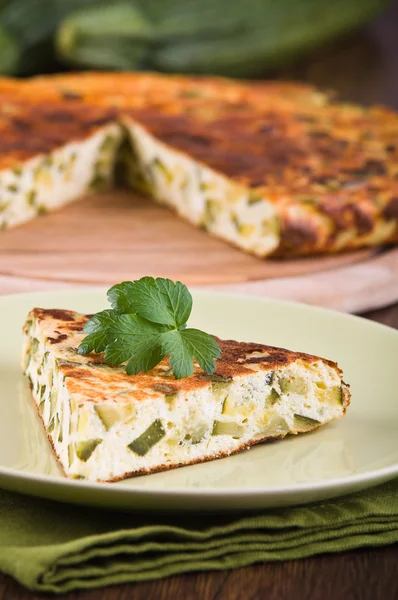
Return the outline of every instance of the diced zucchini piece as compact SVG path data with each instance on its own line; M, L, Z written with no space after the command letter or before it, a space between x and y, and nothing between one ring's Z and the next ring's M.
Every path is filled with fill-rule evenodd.
M268 220L264 220L261 225L261 235L266 236L270 234L278 234L280 231L280 220L278 216L274 216L276 217L273 217Z
M41 413L43 413L45 405L45 401L43 400L42 400L39 405L39 410L40 408Z
M49 168L53 165L54 161L53 157L50 154L43 159L41 166L45 168Z
M86 433L88 427L89 421L89 413L87 409L83 406L80 406L79 408L77 424L77 432L82 433Z
M68 463L70 468L74 460L75 454L75 447L73 443L70 443L68 446Z
M128 448L140 456L146 455L148 451L162 439L165 435L165 431L163 427L162 423L160 419L156 419L139 437L128 445Z
M281 377L279 380L280 388L283 394L292 393L302 395L308 394L309 390L309 385L307 381L299 377L294 377L290 379L287 377Z
M281 398L280 394L274 389L276 388L272 388L270 393L266 401L267 402L268 402L272 405L279 401Z
M221 399L228 392L230 385L232 381L232 377L224 377L214 373L211 377L212 387L212 393L215 395L216 399Z
M46 206L42 204L40 204L37 208L37 215L40 216L44 215L48 213L48 210Z
M33 356L37 351L39 346L39 342L37 338L32 338L31 343L30 351Z
M85 462L90 458L96 448L102 441L102 439L97 438L93 439L77 442L76 447L76 453L79 459Z
M225 377L216 373L213 373L211 376L211 380L213 384L216 383L230 383L232 382L232 378L231 376Z
M222 207L220 202L211 199L207 199L205 203L203 218L203 224L207 227L211 226L215 223L217 216L221 211Z
M207 429L207 425L206 423L202 423L192 432L187 434L184 439L184 441L188 442L193 445L196 444L200 443L203 439L206 433Z
M24 326L24 330L25 332L29 332L29 331L33 324L33 320L29 319L28 322L27 320Z
M173 180L173 176L171 172L170 171L161 160L157 157L153 160L152 166L153 165L158 171L162 172L161 173L168 183L171 183Z
M236 416L245 417L251 414L255 408L255 404L253 400L247 399L242 402L236 402L233 395L228 395L224 402L222 410L222 414L230 416Z
M263 201L263 197L252 193L248 196L247 202L249 206L257 204Z
M49 419L51 420L53 417L55 412L56 404L56 391L54 390L52 390L50 396L50 415Z
M342 405L342 387L339 385L337 385L324 389L317 387L316 390L316 395L317 399L321 402L325 402L331 404L335 404Z
M222 405L221 415L222 414L229 414L228 409L229 411L230 405L229 407L227 402L229 397L228 394L224 399Z
M53 417L50 422L48 428L48 432L51 433L52 433L55 427L55 417Z
M191 443L193 444L197 444L201 442L205 435L208 428L206 423L204 423L197 427L197 428L191 435Z
M225 397L230 387L230 382L225 383L221 382L213 382L212 385L212 393L216 399L220 399Z
M55 416L55 433L57 433L60 423L60 421L58 413Z
M212 435L229 435L235 437L241 437L245 431L245 427L234 422L219 421L215 420L213 426Z
M34 176L34 182L37 184L45 186L43 187L51 188L53 183L51 174L46 170L42 168L38 168L35 173Z
M271 437L285 434L289 432L289 428L288 424L284 418L279 415L276 411L269 411L265 413L263 418L259 424L262 428L262 429L256 437L257 439L261 439L267 437Z
M165 400L167 404L168 404L170 409L172 408L173 404L174 401L177 396L177 394L168 394L170 395L165 395Z
M113 150L115 148L116 144L116 140L115 136L114 136L110 134L106 135L103 141L100 146L100 151L103 152L109 152Z
M30 206L34 206L36 201L37 192L34 190L29 190L31 191L27 192L26 197L27 204Z
M112 426L116 424L124 421L132 415L133 410L130 405L119 405L115 403L109 403L107 404L99 404L94 406L95 411L102 422L106 430L109 430Z
M240 235L244 237L248 237L252 235L255 231L256 227L254 224L241 224L239 227L239 231Z
M298 414L294 414L294 426L296 430L304 432L312 430L321 425L320 421Z

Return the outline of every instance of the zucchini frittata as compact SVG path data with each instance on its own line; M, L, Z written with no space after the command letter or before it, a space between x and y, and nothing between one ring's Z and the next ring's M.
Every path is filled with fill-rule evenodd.
M170 207L190 222L257 256L291 256L329 252L398 242L398 116L392 111L379 107L368 108L335 102L327 95L308 85L282 82L249 83L217 78L184 77L153 74L82 73L38 78L22 82L6 79L0 80L0 95L12 105L33 105L19 127L20 115L15 119L7 117L7 102L2 110L5 131L12 131L12 144L0 144L0 164L7 164L15 149L26 148L24 155L16 153L12 167L23 174L31 159L48 161L48 153L77 134L63 127L72 115L77 115L78 142L82 148L76 166L85 159L87 139L95 110L111 119L119 133L110 135L115 141L108 159L113 161L119 137L125 137L123 156L128 184ZM4 209L19 214L32 193L30 183L20 192L11 174L4 178L15 191L7 195ZM62 185L46 195L38 211L57 205L63 192ZM56 107L60 117L56 126L48 114L36 122L36 114L40 105ZM67 200L88 190L87 177L83 186L76 171L74 190L68 193ZM47 145L24 146L32 126L36 136L52 142ZM3 216L3 227L18 222L18 217ZM42 198L39 182L32 188L36 198ZM58 126L60 140L51 137ZM27 219L36 213L29 208ZM93 157L88 164L97 165Z
M0 112L0 228L4 229L27 221L50 210L57 208L94 190L105 188L111 185L118 146L122 136L120 127L115 121L115 111L81 104L69 106L43 100L35 102L2 93Z
M149 372L128 376L122 368L105 365L102 354L78 355L77 348L84 335L81 330L89 317L72 311L35 308L31 311L24 326L23 366L30 383L34 400L55 453L68 477L102 481L114 481L130 476L154 472L228 456L261 442L313 430L330 421L343 416L350 401L349 387L342 381L342 373L337 364L318 357L253 343L218 340L222 353L213 375L207 375L196 366L193 375L176 381L166 359Z

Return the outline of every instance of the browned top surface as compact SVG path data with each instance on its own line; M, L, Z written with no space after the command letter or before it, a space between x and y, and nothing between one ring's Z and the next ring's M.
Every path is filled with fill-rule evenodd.
M71 393L81 394L84 399L96 402L111 399L122 402L131 398L142 400L183 391L188 393L197 389L209 387L212 381L227 381L233 378L250 375L259 370L272 371L288 365L298 360L311 363L323 360L318 357L255 343L247 343L230 340L220 340L216 338L220 345L222 353L213 376L206 375L196 364L194 373L189 377L177 381L170 371L168 360L164 360L151 371L137 375L127 375L122 367L110 367L104 362L102 354L92 354L85 356L77 354L77 347L84 336L82 329L88 317L74 311L34 308L27 319L38 319L42 333L50 344L50 349L58 360L58 368L66 376L68 388ZM327 360L323 361L340 373L336 364Z
M281 221L281 254L301 254L339 250L339 233L351 231L351 240L342 242L345 248L398 240L398 116L392 111L377 107L369 109L334 102L311 86L300 84L275 82L250 84L217 78L189 78L148 74L82 73L38 78L20 83L6 79L0 80L0 94L17 97L17 103L35 103L34 115L27 110L24 127L29 127L30 121L42 139L25 144L27 135L20 133L18 123L6 121L3 152L30 152L51 147L73 135L83 135L92 125L92 105L101 113L108 107L141 123L159 139L252 189L257 196L267 198L276 204ZM64 110L66 123L54 137L51 110L61 122Z
M395 113L381 108L366 109L356 106L331 103L319 93L307 94L305 102L293 99L289 89L271 87L271 94L264 84L261 88L261 103L248 97L246 101L233 102L221 100L190 99L183 104L172 101L169 106L134 108L131 112L132 119L141 123L158 139L204 163L253 190L256 196L267 198L276 205L281 220L282 254L312 252L338 249L337 237L343 231L354 230L352 246L360 244L382 224L395 223L381 241L397 239L398 205L398 119Z
M104 108L81 103L69 103L43 98L39 101L2 93L0 97L0 169L14 166L21 161L28 159L38 154L46 154L67 143L83 139L106 123L115 120L116 111L111 108Z

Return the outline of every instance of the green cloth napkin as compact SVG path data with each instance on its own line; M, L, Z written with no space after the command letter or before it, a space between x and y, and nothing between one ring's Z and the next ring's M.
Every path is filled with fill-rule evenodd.
M56 593L125 582L135 582L160 578L184 572L229 569L259 562L297 559L321 553L342 551L360 547L391 544L398 541L398 480L391 482L348 497L306 506L265 511L253 514L195 515L191 514L165 515L114 512L62 504L7 492L0 490L0 569L31 589Z

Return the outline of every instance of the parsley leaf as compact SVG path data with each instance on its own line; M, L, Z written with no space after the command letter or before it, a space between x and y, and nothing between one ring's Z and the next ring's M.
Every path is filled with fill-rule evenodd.
M220 357L220 348L214 338L198 329L185 328L192 309L192 297L186 286L181 283L162 278L145 277L133 282L123 282L114 286L108 290L108 298L113 308L96 314L86 324L84 331L87 335L81 343L78 350L80 354L87 354L91 352L104 352L104 361L113 366L125 364L127 374L135 374L153 369L160 361L168 356L170 364L176 378L186 377L192 374L195 360L206 373L213 373L216 365L215 359Z
M126 281L119 284L115 285L108 290L107 295L108 299L111 304L114 311L121 314L127 314L136 312L132 302L133 298L133 289L134 283L130 281Z
M140 353L148 346L158 346L160 349L160 336L165 331L165 327L142 318L137 315L128 314L118 315L116 322L112 325L109 333L112 340L107 346L105 352L105 361L112 365L118 365L127 361L136 354Z
M145 277L133 282L126 282L113 286L108 293L108 298L112 305L113 309L120 313L135 313L144 318L153 322L172 326L177 328L186 324L192 309L192 297L186 286L179 282L174 282L168 279L160 278Z
M131 357L126 366L126 372L130 375L142 372L147 372L154 368L164 357L161 346L158 344L154 344L153 341L149 341L149 342L142 344L135 354Z
M97 353L105 351L107 344L111 341L112 335L110 329L115 322L116 316L113 310L108 309L97 313L90 319L88 320L83 329L84 333L88 334L84 339L79 346L78 351L79 354L88 354L93 351Z
M173 330L163 333L160 340L164 354L170 354L170 365L177 379L191 375L193 371L193 363L192 358L196 359L200 366L205 372L210 373L214 372L216 364L214 359L220 357L220 348L215 340L211 336L206 333L196 329L186 329L181 331Z

